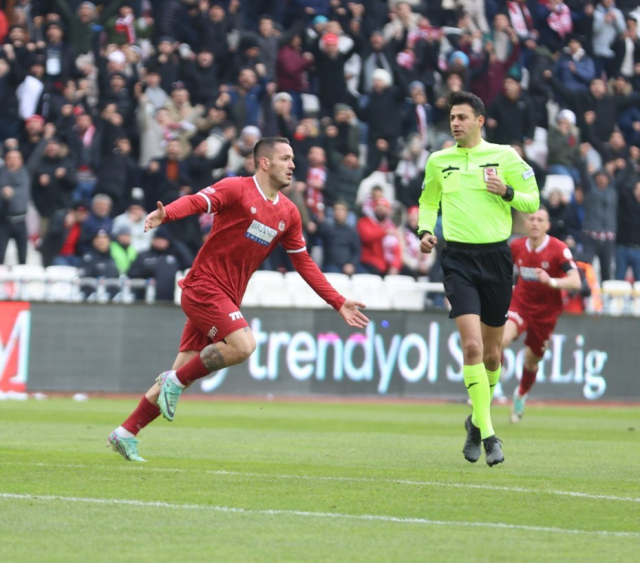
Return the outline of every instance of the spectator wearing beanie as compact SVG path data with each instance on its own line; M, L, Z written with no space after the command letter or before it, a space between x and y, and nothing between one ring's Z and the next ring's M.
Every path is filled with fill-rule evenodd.
M131 229L126 225L121 225L116 228L114 227L111 234L112 240L110 246L110 253L115 263L117 269L120 275L127 275L131 266L137 257L137 253L135 249L131 244Z
M100 228L98 231L93 232L90 241L90 246L83 255L79 266L81 271L80 276L86 278L102 278L111 279L119 277L119 272L111 253L111 240L109 231ZM86 299L95 296L96 290L95 286L91 285L85 285L81 287L81 292ZM106 289L111 299L119 292L116 287L111 286Z
M556 123L549 128L547 137L548 151L548 155L547 164L549 173L554 174L568 175L573 178L575 183L580 183L580 179L579 168L581 164L581 157L580 150L581 140L580 133L576 126L576 115L570 110L564 109L559 112L556 119Z
M293 114L293 97L287 92L279 92L271 98L272 105L265 107L263 132L264 136L277 136L291 138L298 124L298 120L297 116Z
M129 269L129 278L155 279L156 299L163 301L173 301L175 288L175 277L177 272L190 267L193 259L177 245L173 243L173 239L165 225L157 228L154 232L150 249L138 255L136 259Z
M417 135L423 148L429 148L432 141L430 138L430 129L433 122L433 107L428 103L425 85L419 81L412 81L409 86L409 91L410 97L405 99L405 105L403 113L403 137L406 138L412 135Z
M367 104L359 113L359 117L369 125L368 153L368 167L381 157L378 141L383 140L388 144L388 151L387 155L389 168L394 170L397 165L398 159L397 148L398 140L402 132L402 122L401 118L405 96L402 88L393 85L391 76L385 69L376 69L373 74L373 88ZM398 119L389 119L389 115L397 115Z
M417 202L421 195L423 187L425 166L430 152L423 148L420 137L415 133L407 139L405 147L402 151L398 165L395 170L394 179L396 191L396 199L406 207L411 207Z
M143 203L143 191L138 187L132 191L132 199L128 208L125 212L115 218L113 224L112 230L116 230L126 226L129 230L132 238L131 244L138 254L139 253L146 251L150 248L151 240L153 233L152 231L145 231L144 226L146 216L146 212Z

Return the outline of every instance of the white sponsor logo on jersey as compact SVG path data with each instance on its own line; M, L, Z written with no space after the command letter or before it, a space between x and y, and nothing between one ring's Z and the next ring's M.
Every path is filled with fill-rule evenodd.
M218 332L218 328L214 326L212 326L208 333L208 337L211 339L212 339L216 336Z
M520 275L523 280L530 281L540 281L536 272L536 268L524 267L520 267Z
M535 174L534 170L530 168L530 169L522 173L522 177L526 180L531 177Z
M232 321L241 320L239 319L243 318L243 314L239 311L236 311L236 312L229 313L229 315L228 315L231 319Z
M268 246L273 241L277 234L277 231L255 220L254 220L247 231L245 236L258 243L264 246Z

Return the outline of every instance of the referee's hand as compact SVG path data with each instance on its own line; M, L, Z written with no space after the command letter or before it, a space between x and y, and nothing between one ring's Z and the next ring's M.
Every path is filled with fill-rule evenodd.
M435 235L426 233L423 236L420 243L420 251L423 253L431 253L432 250L436 245L438 241L437 237Z
M502 181L497 175L491 175L486 181L486 186L488 191L501 197L505 195L507 190L506 186Z

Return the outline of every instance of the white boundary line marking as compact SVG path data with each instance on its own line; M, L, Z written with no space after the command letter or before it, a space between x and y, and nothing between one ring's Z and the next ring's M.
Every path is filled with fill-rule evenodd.
M211 505L184 504L155 501L146 501L122 499L113 499L24 494L0 493L0 499L53 501L85 503L103 505L123 505L147 508L161 508L210 511L215 512L256 515L271 515L294 516L333 519L343 519L389 523L433 525L438 526L453 526L503 529L578 535L594 535L603 536L640 538L640 533L634 532L597 530L566 529L562 528L486 522L447 521L418 518L408 518L380 515L363 515L276 509L251 509Z
M252 477L266 479L301 480L339 482L393 484L411 486L443 487L495 491L531 494L545 494L593 500L601 500L623 502L640 503L640 497L620 496L567 491L477 484L473 483L453 483L441 481L429 481L360 477L326 476L280 474L242 472L222 470L206 470L175 468L154 468L141 465L121 465L113 466L77 464L62 464L35 462L16 462L0 461L0 465L24 465L40 467L54 467L78 469L116 469L120 470L171 473L201 472L208 475L227 476Z

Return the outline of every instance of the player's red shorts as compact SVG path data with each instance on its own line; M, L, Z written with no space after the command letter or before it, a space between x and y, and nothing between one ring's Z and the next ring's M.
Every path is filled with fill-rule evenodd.
M524 344L530 348L535 356L539 357L543 356L556 325L557 320L556 316L552 317L532 318L525 305L516 300L512 300L508 313L508 319L512 321L516 324L518 331L518 338L525 330L527 334L525 338Z
M182 308L188 319L183 330L179 351L193 350L200 351L211 343L220 341L230 334L249 325L248 324L236 304L224 293L215 287L185 287L182 292L181 303Z

